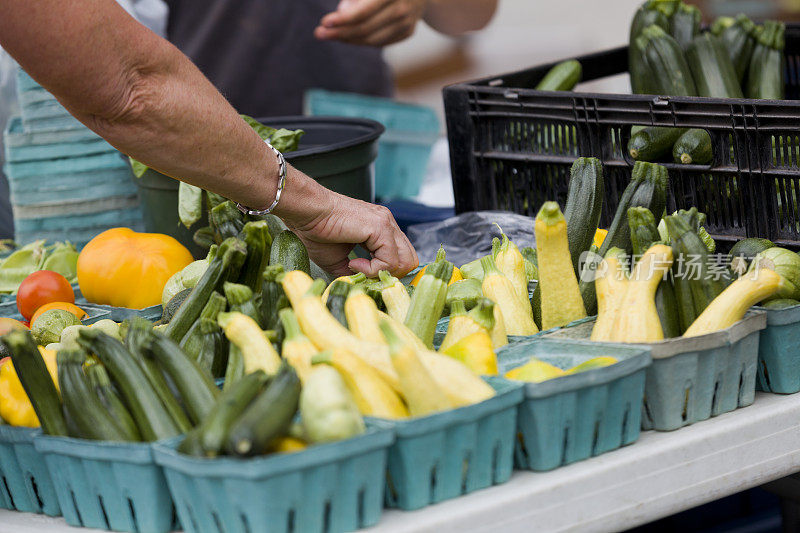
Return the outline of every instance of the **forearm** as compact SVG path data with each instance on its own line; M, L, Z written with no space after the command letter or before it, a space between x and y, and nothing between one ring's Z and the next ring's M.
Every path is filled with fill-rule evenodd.
M425 22L435 30L448 35L459 35L469 31L479 30L486 26L493 16L497 6L498 0L429 0L424 16Z
M238 117L236 112L188 59L170 44L154 35L127 15L113 0L4 0L0 5L0 42L35 79L54 94L69 111L121 151L167 174L255 207L268 206L274 197L277 181L277 163L260 138Z

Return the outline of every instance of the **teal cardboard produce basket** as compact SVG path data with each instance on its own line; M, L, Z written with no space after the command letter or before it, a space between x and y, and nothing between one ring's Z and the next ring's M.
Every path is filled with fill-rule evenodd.
M180 438L155 445L156 462L163 466L181 523L187 532L218 533L339 533L371 526L378 522L382 513L387 451L394 439L393 432L386 424L370 423L366 434L344 441L312 446L302 451L242 459L224 457L211 459L196 458L180 454L176 450Z
M759 346L759 334L766 326L766 314L761 311L750 311L743 319L727 329L696 337L679 337L642 345L651 348L652 365L647 369L642 419L642 429L670 431L752 404L754 400ZM546 334L544 338L569 338L588 339L594 322L594 317L577 322L574 326L560 329ZM602 346L610 343L595 343Z
M45 514L51 516L60 516L60 507L53 483L43 457L34 447L34 437L42 432L39 428L28 428L0 425L0 508L25 512Z
M174 507L162 468L156 464L153 455L153 445L149 443L133 443L105 442L39 435L34 440L34 446L43 456L54 485L63 516L68 524L74 526L118 531L158 533L172 531L176 524Z
M522 399L521 384L494 377L486 377L497 392L496 396L477 404L419 418L392 421L397 439L389 452L386 497L387 505L407 510L417 509L508 481L512 473L517 407Z
M758 352L759 356L757 374L757 389L762 391L783 394L791 394L800 392L800 305L783 309L770 309L758 308L766 312L766 328L760 331Z
M541 471L549 470L607 452L635 442L640 435L641 407L644 395L646 368L651 364L650 351L647 347L631 345L603 345L586 341L563 339L547 339L542 336L535 336L505 346L498 351L498 363L501 374L526 363L533 357L566 370L595 357L611 355L619 360L616 364L535 383L524 383L525 397L519 408L517 426L519 433L515 451L516 463L519 468Z

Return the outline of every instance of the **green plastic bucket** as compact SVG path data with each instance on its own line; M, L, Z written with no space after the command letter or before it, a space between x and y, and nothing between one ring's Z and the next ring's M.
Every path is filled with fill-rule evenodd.
M302 129L307 133L302 137L299 150L284 154L287 161L297 169L314 178L322 185L336 192L365 201L374 201L374 178L372 165L378 154L378 140L385 128L373 120L339 117L295 117L259 118L262 123L278 128ZM195 257L205 257L206 253L194 244L192 237L196 230L205 224L199 223L188 230L180 224L177 213L178 193L178 181L149 168L141 178L133 178L137 186L146 231L171 235L188 248Z

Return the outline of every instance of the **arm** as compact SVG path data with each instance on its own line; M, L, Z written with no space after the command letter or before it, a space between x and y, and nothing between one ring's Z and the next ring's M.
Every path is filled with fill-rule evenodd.
M315 31L315 36L322 40L338 40L354 44L376 46L384 46L406 39L412 35L418 21L422 19L435 30L448 35L459 35L469 31L482 29L489 23L496 9L498 0L342 0L336 11L325 15Z
M34 79L55 95L71 113L121 151L166 174L220 194L254 208L265 208L276 196L278 168L274 155L205 77L183 54L130 17L114 0L4 0L0 2L0 43ZM334 194L294 169L290 169L284 192L276 213L307 242L312 257L324 268L336 273L348 273L350 266L371 274L382 268L399 271L410 270L417 262L415 252L385 209ZM373 261L359 260L347 264L346 256L353 244L363 242L374 253Z
M432 28L444 34L451 35L459 35L469 31L479 30L485 27L491 20L496 10L498 0L429 0L424 16L425 22Z

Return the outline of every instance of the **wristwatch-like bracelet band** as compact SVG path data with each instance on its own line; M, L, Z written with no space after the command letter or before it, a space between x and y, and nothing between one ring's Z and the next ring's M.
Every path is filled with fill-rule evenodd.
M278 203L280 199L285 183L287 175L287 166L283 155L267 140L265 140L266 145L274 152L278 160L279 166L279 180L275 199L271 205L265 210L255 210L243 205L239 203L235 203L237 207L244 215L261 216L271 213Z

